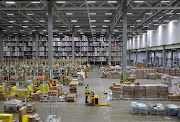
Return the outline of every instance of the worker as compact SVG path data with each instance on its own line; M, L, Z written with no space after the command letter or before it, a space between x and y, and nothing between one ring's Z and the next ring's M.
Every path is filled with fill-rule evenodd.
M85 78L89 77L88 76L86 70L85 73Z
M87 84L85 88L85 93L86 97L85 99L85 103L88 103L87 98L88 100L88 96L86 94L90 94L89 91L89 85Z
M53 78L52 82L52 86L56 86L56 82Z
M44 81L44 79L42 75L40 78L40 81Z

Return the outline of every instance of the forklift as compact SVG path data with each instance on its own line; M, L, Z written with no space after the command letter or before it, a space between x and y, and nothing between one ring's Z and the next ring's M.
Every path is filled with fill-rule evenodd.
M91 94L87 94L85 95L90 97L90 102L86 103L86 105L93 106L111 106L111 103L99 103L99 95L94 95L94 92L92 91L91 90Z

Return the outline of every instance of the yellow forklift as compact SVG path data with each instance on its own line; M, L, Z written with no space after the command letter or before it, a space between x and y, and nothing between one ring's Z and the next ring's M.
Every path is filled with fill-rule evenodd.
M99 103L99 95L94 95L94 92L91 91L91 94L87 94L85 95L90 97L90 101L87 103L86 104L86 105L93 106L111 106L111 103Z

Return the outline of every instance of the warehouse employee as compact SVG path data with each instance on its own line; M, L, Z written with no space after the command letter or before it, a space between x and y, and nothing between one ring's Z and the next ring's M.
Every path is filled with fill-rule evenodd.
M85 88L85 95L87 94L91 94L89 92L89 85L87 84ZM87 98L88 100L88 96L86 96L85 101L85 103L88 103Z

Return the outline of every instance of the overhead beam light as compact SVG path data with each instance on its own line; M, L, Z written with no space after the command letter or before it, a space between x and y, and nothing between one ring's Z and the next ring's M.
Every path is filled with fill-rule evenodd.
M62 26L60 27L65 28L67 26Z
M39 28L39 26L34 26L35 28Z
M163 3L169 3L171 1L167 0L166 1L164 0L160 2Z
M171 20L163 20L163 22L169 22Z
M119 28L122 26L115 26Z
M65 3L65 1L58 1L55 3Z
M96 13L88 13L91 15L96 15Z
M32 30L33 32L38 30Z
M27 28L29 26L22 26L23 28Z
M132 15L132 13L127 13L127 15Z
M96 3L96 1L87 1L87 3Z
M15 23L17 21L11 20L10 19L9 23Z
M25 30L20 30L22 32Z
M136 3L144 3L144 1L133 1Z
M112 13L105 13L105 15L112 15Z
M55 20L55 22L61 22L61 20Z
M4 32L8 30L2 30Z
M110 20L104 20L104 22L110 22Z
M29 22L29 20L25 20L22 22L27 23Z
M31 16L35 14L32 13L28 13L25 15Z
M33 1L30 3L36 4L40 3L40 1Z
M45 20L39 20L39 22L45 22Z
M81 26L76 26L74 27L79 28Z
M101 26L105 28L105 27L109 27L107 26L103 25L105 26Z
M6 15L11 16L15 15L13 14L15 13L9 13Z
M13 1L6 1L7 4L15 4L15 2Z
M48 30L43 30L45 32Z
M95 26L90 26L93 27L97 27Z
M13 26L8 26L8 28L13 28Z
M142 20L136 20L136 22L142 22Z
M96 22L96 20L89 20L89 22Z
M71 20L71 22L77 22L77 20Z
M117 1L108 1L108 3L117 3Z
M66 15L73 15L73 13L66 13Z
M152 13L148 12L150 13L144 13L147 15L152 15Z
M169 12L170 13L166 13L166 15L173 15L173 13Z
M178 22L178 20L170 20L173 22Z

